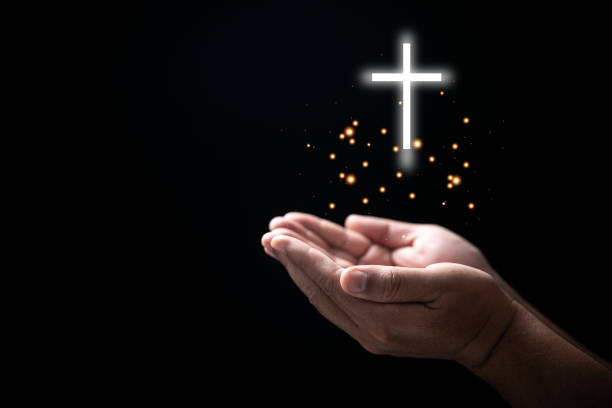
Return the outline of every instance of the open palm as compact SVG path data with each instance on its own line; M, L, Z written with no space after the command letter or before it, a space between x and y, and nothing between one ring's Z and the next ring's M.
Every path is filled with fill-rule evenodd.
M495 273L480 250L463 238L447 229L437 225L410 223L370 216L352 215L346 218L344 227L330 221L307 213L291 212L282 217L276 217L270 221L270 235L288 235L298 239L330 256L339 266L346 267L360 265L387 265L411 267L424 267L435 263L446 262L458 263L474 267L494 275Z

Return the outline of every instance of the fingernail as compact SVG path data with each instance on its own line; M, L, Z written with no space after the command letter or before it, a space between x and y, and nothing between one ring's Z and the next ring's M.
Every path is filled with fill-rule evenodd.
M360 293L364 291L366 287L367 276L365 272L359 271L354 271L356 270L350 272L346 278L346 287L349 292L356 293Z
M276 237L272 239L270 243L271 247L276 251L282 252L283 250L282 245L281 247L280 240L275 238L278 238Z

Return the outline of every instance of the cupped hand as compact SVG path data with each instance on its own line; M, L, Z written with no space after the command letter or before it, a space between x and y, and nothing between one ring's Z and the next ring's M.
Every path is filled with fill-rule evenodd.
M477 366L485 360L512 320L515 308L513 301L508 297L489 274L468 266L450 263L433 264L426 267L403 267L388 265L362 265L343 267L337 260L349 261L367 255L377 259L392 259L392 251L379 253L359 235L353 235L354 231L334 228L335 232L342 232L344 237L337 236L337 246L333 246L325 239L317 245L309 245L308 239L274 231L264 235L262 243L267 253L279 260L286 268L291 277L321 314L348 333L371 353L404 356L453 359L467 366ZM317 240L322 236L316 235L309 238ZM384 241L384 234L378 237Z
M351 215L345 219L345 227L307 213L291 212L282 217L276 217L271 220L269 226L272 233L288 235L301 240L327 254L339 264L345 267L354 265L369 264L415 267L424 267L435 263L450 262L471 266L496 276L495 272L479 249L457 234L439 225L411 223L370 216Z

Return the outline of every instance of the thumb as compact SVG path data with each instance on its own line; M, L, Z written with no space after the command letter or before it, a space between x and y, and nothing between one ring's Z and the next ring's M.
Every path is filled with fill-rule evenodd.
M436 277L437 273L425 268L413 268L390 266L368 265L360 265L345 269L340 276L340 283L343 290L354 297L376 302L387 303L417 302L424 303L430 302L436 299L440 292L439 281Z

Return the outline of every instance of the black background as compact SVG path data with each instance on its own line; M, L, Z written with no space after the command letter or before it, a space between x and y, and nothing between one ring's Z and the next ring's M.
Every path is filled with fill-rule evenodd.
M168 5L150 2L98 10L103 53L104 117L118 150L117 177L110 196L114 207L112 231L102 248L111 265L105 279L112 287L108 340L123 367L117 374L134 372L176 376L194 371L193 380L214 373L216 380L201 380L204 385L251 383L270 369L302 392L332 386L342 378L366 394L426 397L432 404L450 395L458 402L502 403L493 390L454 362L402 359L367 354L356 342L322 318L290 280L281 266L264 254L259 242L270 218L294 210L310 212L340 222L352 211L417 222L435 222L455 230L479 246L502 276L530 302L596 353L609 358L611 339L603 328L607 312L608 205L606 197L610 182L605 143L607 138L608 75L598 10L555 9L537 10L516 5L493 8L470 2L376 2L368 4L311 1L307 3L276 2ZM395 92L361 85L358 74L367 67L399 67L399 33L405 30L414 33L413 67L449 67L456 82L451 86L415 91L423 158L432 153L439 159L434 166L422 162L417 173L395 181L390 151L394 139L376 133L381 126L393 129L398 112ZM354 166L365 157L373 164L353 189L337 182L336 174L345 165ZM443 179L464 159L473 163L460 190L446 192ZM351 149L336 136L352 119L358 119L357 141L373 140L373 147ZM374 193L369 206L358 201L381 182L390 187L384 199ZM325 157L332 150L343 156L333 163ZM453 155L448 147L457 140L461 149ZM464 115L473 119L468 127L459 122ZM326 208L331 200L338 204L333 213ZM409 191L417 192L416 201L405 198ZM475 211L466 210L468 200L476 203ZM266 382L263 391L275 388Z

